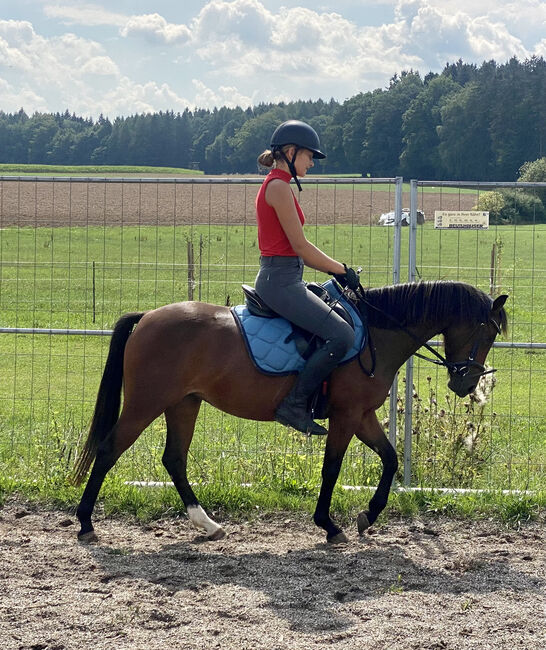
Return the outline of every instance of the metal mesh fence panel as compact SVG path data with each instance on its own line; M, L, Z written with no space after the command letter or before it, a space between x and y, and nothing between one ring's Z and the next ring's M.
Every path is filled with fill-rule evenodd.
M6 475L24 480L68 473L89 424L109 344L108 333L124 312L145 310L181 300L197 300L221 304L237 304L243 300L241 283L253 284L259 262L253 201L262 178L187 179L49 178L0 178L0 361L4 377L0 387L0 460ZM191 480L316 486L319 482L324 441L306 438L273 423L259 423L239 420L203 405L190 454ZM380 215L395 210L395 179L309 179L306 183L300 199L305 213L307 237L326 252L354 266L363 266L363 283L373 287L392 282L393 229L377 226ZM160 462L165 442L165 424L160 417L118 462L115 473L126 480L162 481L168 478ZM377 480L377 460L358 443L349 450L341 481L359 485ZM323 275L308 271L307 280L325 280Z
M412 391L406 394L413 395L412 405L401 398L399 413L401 426L411 410L411 427L405 426L405 455L411 450L411 469L406 465L405 483L430 487L481 488L512 490L544 489L546 423L544 407L546 400L546 323L545 302L546 220L540 198L546 184L470 183L447 183L417 182L416 209L429 205L426 224L417 226L415 265L413 270L416 279L429 280L443 279L464 281L480 288L493 297L508 293L509 332L507 337L499 337L488 358L488 363L499 371L484 377L476 394L466 399L459 399L445 388L445 370L438 370L424 361L415 359ZM489 211L489 229L434 228L434 213L445 211ZM512 208L501 212L501 204Z
M243 301L241 283L253 284L258 267L254 201L261 178L188 179L8 178L0 178L0 361L3 377L0 387L0 460L5 475L28 479L67 474L89 423L109 344L108 333L120 315L186 299L233 305ZM498 369L495 386L484 385L480 401L458 400L447 390L446 371L415 361L410 391L399 381L398 398L380 409L385 427L397 420L399 454L407 458L404 481L413 486L508 489L544 488L545 390L545 291L546 227L538 206L543 188L501 184L419 183L413 207L407 186L397 207L396 179L307 179L300 199L306 216L306 235L324 251L353 266L362 266L362 284L376 287L406 278L464 280L494 295L509 293L510 335L491 351L488 361ZM252 483L317 488L320 478L324 440L306 438L277 425L239 420L203 406L190 454L190 476L195 482ZM167 478L161 462L165 438L164 422L159 418L116 465L116 474L129 481L161 481ZM435 230L435 210L471 210L483 204L495 207L495 193L505 193L512 217L495 216L488 230ZM340 478L342 485L377 485L379 459L357 441L349 447ZM414 269L407 274L410 228L380 227L396 209L411 208L425 219L416 229ZM306 280L324 280L324 275L307 270ZM404 392L414 396L409 407ZM522 188L533 198L521 198ZM395 266L398 245L400 268Z

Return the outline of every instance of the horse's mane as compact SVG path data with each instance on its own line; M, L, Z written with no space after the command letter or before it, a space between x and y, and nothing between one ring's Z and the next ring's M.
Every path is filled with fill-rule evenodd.
M378 326L385 329L393 329L401 325L406 327L420 324L432 320L454 319L458 322L479 322L488 320L492 304L492 300L486 293L466 283L449 281L431 281L391 285L381 288L365 290L364 297L367 302L391 316L393 321L372 307L367 306L368 323L372 326ZM503 308L500 313L500 328L506 333L507 321L506 312Z

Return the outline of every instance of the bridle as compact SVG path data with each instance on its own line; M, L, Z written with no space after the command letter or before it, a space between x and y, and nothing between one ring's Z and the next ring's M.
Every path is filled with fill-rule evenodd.
M417 352L414 355L424 360L446 368L450 376L461 379L467 376L471 369L476 369L479 371L473 373L473 377L478 378L496 371L494 368L486 370L485 366L477 361L475 357L482 341L483 328L488 324L480 321L468 338L468 341L475 336L474 342L466 360L457 362L448 361L443 355L432 347L428 342L424 342L395 318L391 315L382 309L377 307L364 298L362 286L360 286L356 293L357 299L395 323L397 327L403 331L419 344L419 348L424 347L437 358L433 359ZM491 317L488 319L494 326L498 334L502 333L500 324ZM362 370L368 375L373 376L374 367L370 373L363 368L362 363L360 363Z
M483 332L482 328L486 326L486 322L481 322L475 328L469 338L473 337L477 329L478 333L475 339L472 347L466 360L457 362L448 361L444 356L433 348L428 343L424 343L422 347L425 347L438 358L432 359L416 352L415 356L440 366L446 367L451 377L465 378L471 369L477 369L478 373L473 373L473 377L478 378L497 371L494 368L486 369L484 365L478 362L475 358L482 339L481 332ZM499 334L502 332L499 324L490 316L490 320ZM402 327L411 336L413 336L411 332ZM417 337L413 337L417 341Z

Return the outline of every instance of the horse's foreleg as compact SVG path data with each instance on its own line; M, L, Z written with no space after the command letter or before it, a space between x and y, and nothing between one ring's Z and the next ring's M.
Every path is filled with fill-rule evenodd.
M331 417L322 471L322 483L314 515L314 523L327 531L327 541L331 543L339 543L346 542L347 538L340 528L333 522L330 516L331 501L334 488L338 478L345 453L353 434L352 430L349 425L341 427L339 423L335 418Z
M395 450L387 438L374 412L369 412L363 420L361 427L356 433L357 437L380 456L383 467L382 474L377 489L369 503L368 510L360 513L357 520L359 534L362 535L367 528L374 523L379 515L386 506L388 499L393 478L398 466L398 460Z
M98 495L107 473L114 465L123 452L132 445L149 422L140 425L133 422L129 422L123 414L99 446L90 476L85 488L76 513L81 526L78 536L79 540L85 542L96 541L97 537L94 531L91 518Z
M176 406L168 408L165 412L167 427L167 441L162 461L174 484L185 506L190 520L196 528L204 530L208 539L213 540L221 539L225 534L224 530L205 513L191 487L187 478L187 456L193 435L196 420L202 400L189 394Z

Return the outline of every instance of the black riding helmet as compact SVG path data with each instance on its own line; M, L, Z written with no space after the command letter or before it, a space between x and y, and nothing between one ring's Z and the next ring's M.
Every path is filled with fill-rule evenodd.
M282 156L287 163L300 192L302 189L295 171L294 162L299 149L306 149L312 151L314 159L323 159L327 157L320 149L320 141L317 133L310 125L298 120L288 120L277 127L272 135L270 145L273 152L280 151ZM286 145L295 145L296 150L290 162L281 148Z
M295 120L288 120L277 127L271 138L271 144L272 150L280 148L286 145L295 145L299 148L304 148L313 152L313 158L319 159L323 159L327 156L320 150L320 143L319 138L315 130L309 125L301 121Z

